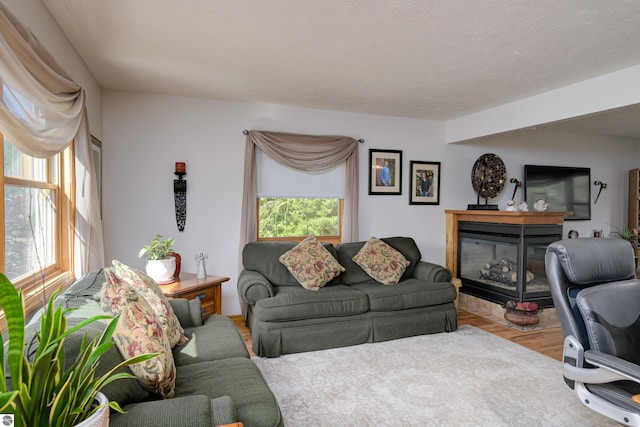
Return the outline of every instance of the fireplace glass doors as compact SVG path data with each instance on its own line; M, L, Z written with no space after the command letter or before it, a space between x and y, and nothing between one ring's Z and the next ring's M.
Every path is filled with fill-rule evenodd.
M461 292L494 302L502 304L510 300L521 302L528 301L535 301L542 307L549 307L553 305L545 272L544 259L547 245L562 238L562 225L519 225L460 221L458 225L458 272L462 283Z

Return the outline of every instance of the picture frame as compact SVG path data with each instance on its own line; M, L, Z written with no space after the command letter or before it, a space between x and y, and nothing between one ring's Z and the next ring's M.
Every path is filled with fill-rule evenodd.
M96 174L98 195L100 210L100 215L102 218L102 152L102 142L97 138L91 134L91 155Z
M369 195L402 195L402 150L391 150L369 149Z
M410 178L409 205L440 205L440 200L441 162L417 161L410 161Z

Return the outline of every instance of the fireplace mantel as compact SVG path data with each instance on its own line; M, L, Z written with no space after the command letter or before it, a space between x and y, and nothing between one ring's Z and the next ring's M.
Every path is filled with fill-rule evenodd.
M557 224L562 225L564 222L564 217L572 212L557 211L547 212L521 212L486 210L445 210L446 218L446 267L452 272L454 277L458 277L457 265L458 253L458 222L461 221L524 225L531 225L535 224L542 225Z

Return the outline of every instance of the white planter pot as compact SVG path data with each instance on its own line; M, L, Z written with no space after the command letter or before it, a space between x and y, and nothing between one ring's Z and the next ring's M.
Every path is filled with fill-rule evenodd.
M174 277L176 268L176 261L174 257L169 257L169 258L158 260L148 260L146 266L146 273L159 284L164 284L171 283L175 281Z
M96 397L98 404L102 406L101 408L90 417L84 421L76 425L75 427L109 427L109 412L110 412L108 404L109 402L106 396L99 392Z

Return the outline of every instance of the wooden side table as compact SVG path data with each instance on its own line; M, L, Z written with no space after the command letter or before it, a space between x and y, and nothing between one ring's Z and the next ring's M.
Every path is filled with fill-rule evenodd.
M169 299L184 298L190 300L197 298L201 300L202 312L204 318L215 314L221 314L221 284L231 279L227 277L217 276L208 276L202 279L198 279L195 273L191 273L181 272L179 280L169 284L159 285L162 290L164 295Z

